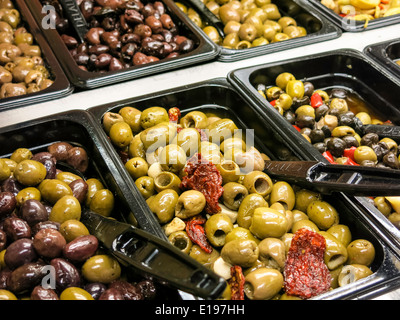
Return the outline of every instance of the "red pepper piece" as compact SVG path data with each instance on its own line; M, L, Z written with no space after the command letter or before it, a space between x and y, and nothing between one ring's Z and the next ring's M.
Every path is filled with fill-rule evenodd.
M213 249L211 245L208 243L207 238L205 234L205 231L202 225L206 222L206 219L200 216L195 216L190 219L190 220L186 222L186 231L189 237L192 241L193 242L200 246L205 252L210 253L211 253Z
M245 278L242 271L242 268L239 266L236 265L231 267L231 277L228 281L228 283L231 287L231 300L244 300L244 290Z
M326 151L321 154L326 158L324 159L327 159L331 164L335 164L336 163L331 153L329 152L331 151Z
M354 162L355 162L354 155L354 153L357 148L355 146L351 146L353 147L347 148L345 149L343 153L343 156L348 158L352 160Z
M347 158L346 162L343 164L347 165L351 165L358 166L360 165L354 161L350 158Z
M189 159L185 168L187 175L183 177L180 187L183 189L190 189L202 192L205 197L206 201L205 209L207 213L214 214L221 211L218 201L223 192L222 181L222 176L214 164L205 159L202 159L201 154L197 153Z
M168 109L168 114L170 122L178 122L179 119L181 115L180 109L176 107L175 107Z
M310 103L313 108L315 109L324 104L323 100L319 93L315 92L316 93L313 93L310 99Z
M299 132L302 130L296 125L291 125Z
M269 102L272 106L274 106L276 105L276 99Z
M330 287L332 279L329 270L324 261L324 254L326 247L326 243L325 238L321 235L305 228L300 228L294 235L292 239L284 269L284 287L287 294L297 296L303 299L308 299L328 291Z

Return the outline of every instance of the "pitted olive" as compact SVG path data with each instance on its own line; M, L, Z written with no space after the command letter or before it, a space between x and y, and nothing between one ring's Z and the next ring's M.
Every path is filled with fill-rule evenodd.
M136 178L135 184L142 196L146 199L147 199L154 194L155 191L154 180L152 177L148 176L143 176L137 179Z
M348 226L346 226L348 225L338 224L331 227L327 230L327 233L329 233L339 240L343 245L347 247L350 243L352 241L352 237L351 232Z
M117 122L111 126L109 134L111 141L116 147L121 148L128 146L131 142L133 138L133 135L132 130L128 123L124 122Z
M244 290L247 297L252 300L267 300L273 298L282 288L284 283L284 279L282 273L275 269L267 268L259 268L245 276L245 281Z
M335 208L327 202L318 200L310 203L307 209L307 214L310 220L314 222L318 227L319 229L323 230L327 230L331 227L339 223L339 216Z
M245 175L243 181L243 185L248 189L249 193L255 193L259 194L264 197L271 193L272 191L273 183L270 177L265 173L261 171L254 171Z
M259 207L254 210L253 216L251 220L250 231L256 236L260 239L271 237L279 238L285 234L288 226L288 221L285 215L274 209L269 208L265 207Z
M244 198L248 195L248 191L246 187L236 182L230 182L222 186L224 190L222 196L223 202L228 208L234 210L238 210L240 205Z
M151 107L146 109L142 111L140 118L140 123L142 128L145 129L152 127L162 122L167 122L169 121L169 117L166 109L161 107L155 106L156 107Z
M205 197L201 192L194 190L187 190L182 193L179 197L177 203L175 207L175 216L182 219L186 219L201 213L206 205L206 201Z
M150 127L140 133L140 139L143 144L144 149L148 153L154 152L157 148L161 147L165 147L175 136L170 135L171 131L169 126L165 124L158 124L158 125Z
M318 226L313 222L312 221L307 219L302 219L304 220L301 220L294 222L291 229L291 233L295 233L299 230L303 228L305 228L311 231L318 232L319 230Z
M233 161L231 160L224 160L220 162L215 165L220 173L223 180L223 184L226 184L230 182L236 182L239 180L240 174L240 170L239 166Z
M191 240L185 231L178 231L171 233L168 237L169 242L173 245L179 249L184 253L189 254L190 251L193 244Z
M224 140L224 139L233 137L236 129L237 130L238 129L236 125L231 119L226 118L215 121L206 127L208 131L209 141L218 145Z
M237 219L237 222L239 226L247 229L250 227L252 218L254 213L254 210L259 207L268 207L268 203L267 202L262 195L255 193L251 193L245 197L239 207Z
M192 156L193 154L199 150L201 141L200 135L198 131L194 128L183 128L183 129L179 131L171 143L180 146L185 152L188 157Z
M353 241L347 246L348 258L347 264L357 264L364 265L368 267L371 265L375 258L375 250L374 246L370 241L363 239L358 239Z
M140 119L141 117L141 111L133 107L127 106L122 108L121 108L118 113L122 116L123 120L130 126L133 133L138 133L141 129Z
M143 142L141 141L139 133L138 135L134 136L129 145L128 150L128 155L130 158L139 157L144 158L146 157L146 153Z
M175 212L175 208L178 201L179 196L176 191L171 189L167 189L162 191L159 193L147 199L150 209L157 217L159 222L163 224L171 221L174 216Z
M204 129L208 126L207 119L207 115L200 111L191 111L180 119L180 124L181 124L183 128L193 128Z
M218 213L211 216L206 222L204 227L207 238L213 246L220 247L224 246L226 242L226 235L233 230L233 225L230 219L226 214Z
M249 229L241 227L235 227L226 235L225 240L226 243L233 240L238 239L246 239L256 241L254 242L258 243L261 241L259 240L253 236Z
M372 274L373 273L371 269L364 265L354 264L348 264L350 265L343 266L338 277L338 283L340 287L353 283L356 281L366 277Z
M159 161L163 170L165 171L169 171L174 173L178 173L182 170L186 163L186 154L183 148L178 145L174 144L170 144L163 148L159 156Z
M258 244L259 248L259 257L260 261L264 262L265 266L268 268L272 268L281 271L283 270L286 260L285 245L280 239L274 238L265 238Z
M270 196L270 203L272 204L276 202L282 203L286 208L287 210L291 210L294 208L295 202L295 194L292 187L286 182L284 181L278 181L272 186L272 190Z
M326 249L324 255L324 260L329 270L333 270L337 268L346 262L348 258L348 253L346 247L336 238L332 235L324 231L318 232L325 238L326 242Z
M232 265L238 265L244 267L244 268L249 267L258 259L259 253L259 249L256 242L249 240L236 239L229 242L225 244L222 248L221 252L221 256L224 260Z
M139 157L135 157L130 159L125 163L125 167L132 178L136 180L140 177L147 175L148 169L148 163L143 158Z
M218 251L216 250L212 250L210 254L201 249L198 245L194 244L191 249L189 255L189 256L205 266L206 267L211 267L212 265L218 258L220 256Z

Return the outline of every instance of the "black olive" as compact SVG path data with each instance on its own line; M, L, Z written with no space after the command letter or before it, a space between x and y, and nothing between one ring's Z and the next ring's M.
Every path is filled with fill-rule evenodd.
M313 129L310 134L309 136L311 140L312 143L314 144L318 142L322 142L325 138L325 134L324 134L323 130L319 129Z
M343 154L345 147L346 149L346 144L342 139L335 137L334 137L328 141L327 146L328 149L334 157L341 157Z

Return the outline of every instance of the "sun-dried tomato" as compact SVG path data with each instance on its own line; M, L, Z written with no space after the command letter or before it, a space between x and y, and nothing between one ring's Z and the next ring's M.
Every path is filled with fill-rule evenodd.
M183 189L190 189L199 191L205 196L206 202L205 211L209 214L214 214L221 211L218 201L223 192L222 181L222 177L216 166L207 160L202 158L201 154L197 153L189 159L185 168L187 175L183 177L180 187Z
M295 233L292 239L284 269L284 289L288 295L294 295L304 299L308 299L312 297L323 293L329 290L332 278L328 269L324 261L324 254L326 247L326 242L323 236L306 228L302 228Z
M175 107L168 109L168 114L170 122L178 122L179 119L181 115L180 109L176 107Z
M236 265L231 267L231 277L228 281L229 286L230 284L231 290L231 300L244 300L244 290L245 278L242 271L242 268L239 266Z
M192 242L193 242L200 246L205 252L210 253L211 253L213 249L212 247L208 242L203 225L206 221L207 220L203 217L198 215L198 216L193 217L189 220L186 223L186 231L188 235Z

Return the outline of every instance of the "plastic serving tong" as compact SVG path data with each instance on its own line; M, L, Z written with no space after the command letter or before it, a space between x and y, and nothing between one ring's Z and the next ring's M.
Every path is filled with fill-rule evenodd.
M384 137L390 138L398 142L400 141L400 126L390 125L359 125L361 124L357 125L355 129L360 132L361 132L362 135L369 133L373 133L377 134L380 138L386 138Z
M167 282L171 286L175 288L205 299L214 299L219 297L222 293L226 286L225 280L217 275L213 272L168 243L147 232L125 223L110 219L87 210L82 212L81 222L85 224L91 234L97 237L100 243L124 266L133 268L138 272L145 275L149 275L163 282Z
M85 36L89 30L87 23L78 5L76 0L59 0L59 2L62 6L67 16L69 21L73 26L78 36L81 43L85 42Z
M400 170L362 166L337 165L333 164L326 164L316 161L265 161L265 172L274 178L279 179L308 188L314 189L323 194L330 194L334 192L343 192L350 195L357 196L400 196Z

